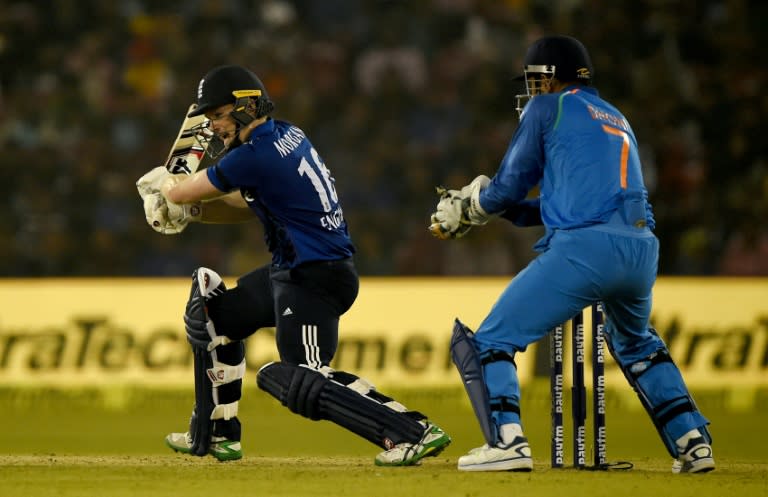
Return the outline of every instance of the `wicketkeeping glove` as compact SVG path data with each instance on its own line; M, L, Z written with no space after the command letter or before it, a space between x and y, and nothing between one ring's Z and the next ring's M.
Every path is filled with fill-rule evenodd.
M470 184L462 188L462 193L466 200L463 201L463 214L468 221L473 225L485 225L495 216L486 212L481 206L479 198L480 192L488 186L491 179L484 175L479 175Z
M493 216L485 212L479 202L479 193L491 182L487 176L479 175L470 184L465 186L460 190L449 190L438 186L437 191L440 196L436 211L431 217L430 231L436 238L445 239L461 238L475 225L485 225Z
M442 239L446 239L461 238L470 230L472 225L464 215L462 206L464 198L460 190L449 190L443 187L437 187L437 193L441 196L435 211L431 216L429 229L433 236Z

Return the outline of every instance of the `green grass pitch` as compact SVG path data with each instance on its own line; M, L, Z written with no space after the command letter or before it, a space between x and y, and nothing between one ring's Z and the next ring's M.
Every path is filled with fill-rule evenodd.
M372 465L378 448L327 422L314 422L298 417L252 385L246 386L240 412L245 458L236 462L224 463L172 453L162 444L166 432L185 430L192 407L192 392L127 389L76 391L0 388L0 496L186 496L433 496L490 497L503 496L611 496L640 495L684 497L727 496L747 497L768 495L766 396L758 395L751 409L725 409L722 392L696 396L701 408L711 420L717 470L705 475L671 475L671 461L645 412L609 400L607 418L608 460L633 462L633 470L600 472L549 469L549 402L544 384L524 389L523 418L536 464L533 473L464 473L456 470L456 458L483 442L477 422L461 390L387 390L411 408L424 411L454 437L452 445L438 457L425 459L421 467L381 468ZM566 411L566 436L570 443L570 417ZM566 443L567 462L571 462L571 447Z

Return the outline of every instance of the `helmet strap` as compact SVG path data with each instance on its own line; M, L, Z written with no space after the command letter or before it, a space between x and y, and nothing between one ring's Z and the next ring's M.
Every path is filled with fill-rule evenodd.
M233 109L229 115L242 127L248 126L253 120L266 116L273 111L274 105L266 96L262 94L262 90L237 90L232 92L236 100Z
M227 153L233 149L238 147L244 143L240 140L239 132L237 132L235 136L226 149Z
M238 125L238 130L249 125L252 121L256 119L255 115L256 106L253 98L249 96L243 96L237 98L235 102L234 107L230 114L233 119Z

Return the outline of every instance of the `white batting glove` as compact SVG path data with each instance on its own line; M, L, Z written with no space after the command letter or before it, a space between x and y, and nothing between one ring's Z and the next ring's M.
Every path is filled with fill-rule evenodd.
M164 166L159 166L154 168L142 176L136 183L137 188L139 193L142 198L149 194L160 192L162 184L170 175Z
M147 223L151 228L159 233L167 235L178 234L186 228L187 223L176 222L169 217L169 212L168 205L164 197L158 192L143 195L143 206Z
M189 222L195 222L200 221L202 214L202 208L200 203L186 204L177 204L166 200L167 208L167 214L169 222L178 225L182 225L186 226Z
M143 201L143 206L146 220L150 227L161 234L170 235L181 233L191 221L199 221L201 217L201 209L200 204L189 204L181 205L167 201L162 192L164 186L167 188L181 180L183 176L170 174L164 166L159 166L154 168L141 177L136 183L137 189Z
M149 226L154 230L162 234L178 234L186 228L186 223L172 221L169 215L167 202L160 192L162 185L170 175L164 166L159 166L152 169L140 178L136 183L138 192L142 199L145 218Z

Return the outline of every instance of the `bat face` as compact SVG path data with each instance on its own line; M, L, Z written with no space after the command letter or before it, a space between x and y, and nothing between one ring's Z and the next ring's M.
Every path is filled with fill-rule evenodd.
M201 133L205 133L205 124L207 120L204 115L192 117L185 117L169 155L164 165L167 170L172 174L192 174L197 170L207 147L207 140L199 140L195 137ZM196 104L191 104L185 116L196 108Z

